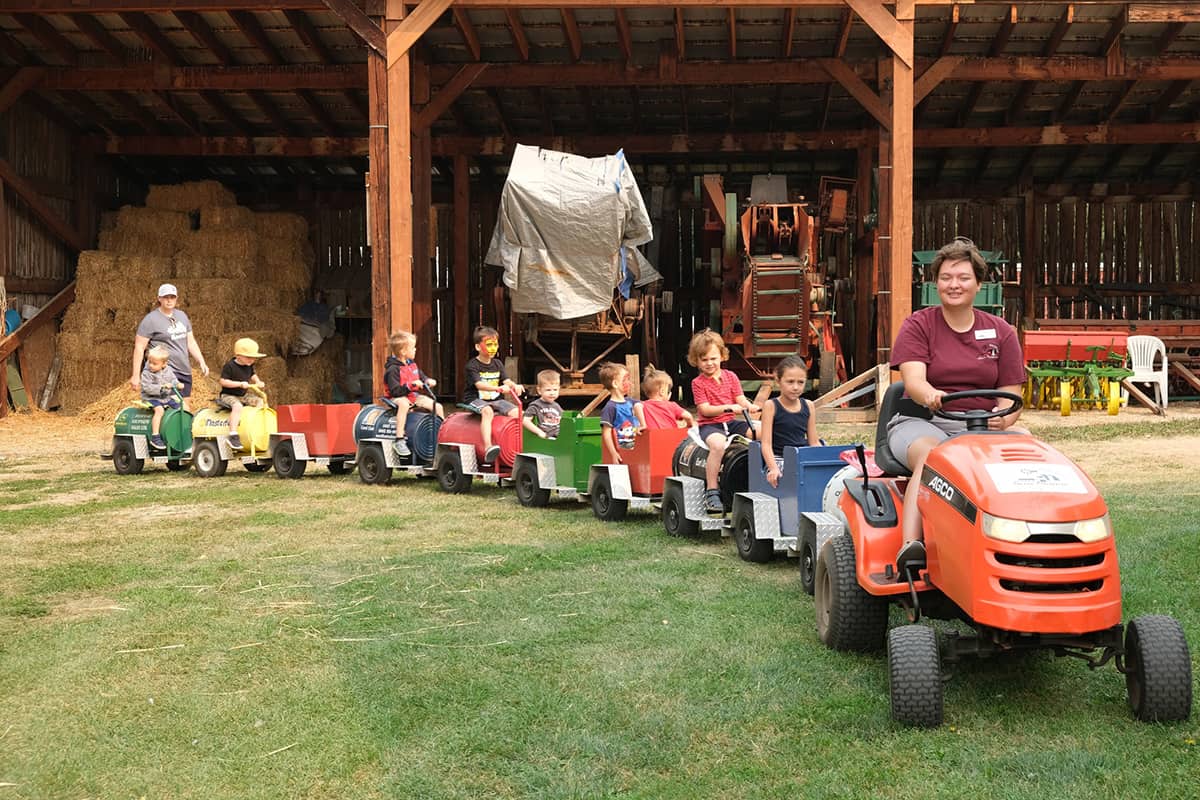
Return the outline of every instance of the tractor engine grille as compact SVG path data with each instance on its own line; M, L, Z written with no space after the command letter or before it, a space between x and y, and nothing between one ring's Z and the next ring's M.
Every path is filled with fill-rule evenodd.
M1038 583L1001 579L1000 583L1002 588L1009 591L1028 593L1047 593L1062 594L1096 592L1102 588L1104 581L1099 579L1089 581L1068 583Z
M999 563L1011 566L1048 569L1057 569L1087 567L1101 565L1106 555L1102 552L1082 556L1063 558L1021 556L1003 553L996 553L995 558Z
M1045 462L1044 454L1034 448L1016 446L1000 447L1000 456L1005 461L1014 461L1021 462L1030 461Z

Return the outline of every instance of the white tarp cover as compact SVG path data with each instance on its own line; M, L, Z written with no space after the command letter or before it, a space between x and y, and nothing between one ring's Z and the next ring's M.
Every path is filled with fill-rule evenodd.
M593 159L529 146L517 145L500 201L498 219L484 262L504 268L503 282L509 288L513 312L536 313L559 319L570 319L595 314L608 308L627 268L634 285L641 286L662 278L635 247L653 239L651 222L641 194L623 153Z

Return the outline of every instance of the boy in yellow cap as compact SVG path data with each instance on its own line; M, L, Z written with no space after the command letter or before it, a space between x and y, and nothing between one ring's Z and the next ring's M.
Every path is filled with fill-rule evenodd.
M218 400L230 408L229 426L229 445L238 451L243 447L238 434L238 426L243 406L247 404L255 406L262 406L262 397L256 394L247 395L247 389L252 385L261 388L265 385L254 371L256 359L265 357L254 340L249 338L241 338L236 341L234 346L235 356L224 365L220 374L221 391Z

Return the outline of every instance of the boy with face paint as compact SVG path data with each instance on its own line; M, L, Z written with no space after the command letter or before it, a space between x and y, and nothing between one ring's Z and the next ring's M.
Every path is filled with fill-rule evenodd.
M519 395L524 393L524 388L507 377L502 361L497 356L499 348L498 333L495 329L487 326L478 326L474 332L473 339L477 355L469 360L465 367L467 377L463 398L463 403L480 416L482 442L485 450L484 464L493 464L501 449L491 441L492 421L496 413L514 418L520 416L516 405L503 397L505 390Z

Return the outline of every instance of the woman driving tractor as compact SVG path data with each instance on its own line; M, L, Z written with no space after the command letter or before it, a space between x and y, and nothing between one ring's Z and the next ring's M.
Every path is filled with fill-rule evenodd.
M941 305L918 310L903 322L893 347L890 366L901 373L907 399L888 425L888 445L894 456L913 472L905 492L902 523L904 543L897 557L897 564L924 562L925 553L917 499L921 489L921 473L930 450L950 436L967 430L965 421L945 419L929 413L941 409L943 396L952 392L996 388L1019 396L1025 379L1024 363L1016 332L1004 319L974 308L974 300L988 274L986 263L973 242L960 236L940 249L931 264ZM969 398L947 402L946 410L958 412L977 410L992 411L1010 407L1013 401L987 398ZM1012 426L1020 415L1019 407L1012 413L987 420L989 430L1003 430Z

